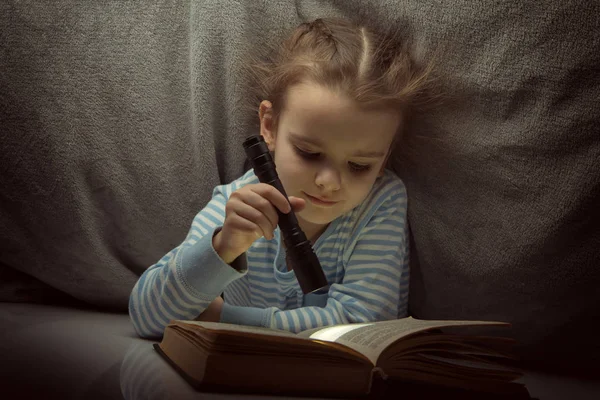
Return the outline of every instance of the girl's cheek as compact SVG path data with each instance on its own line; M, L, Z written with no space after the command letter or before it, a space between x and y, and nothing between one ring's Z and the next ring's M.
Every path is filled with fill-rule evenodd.
M294 162L299 168L306 169L310 168L315 165L315 163L300 156L295 154L294 157Z

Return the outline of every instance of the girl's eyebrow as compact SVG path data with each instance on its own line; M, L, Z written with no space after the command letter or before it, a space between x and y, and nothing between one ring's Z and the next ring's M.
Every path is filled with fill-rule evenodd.
M307 138L303 136L293 132L289 132L289 135L292 140L314 145L316 146L320 146L321 142L317 139L315 139Z
M319 147L321 146L321 141L318 139L308 138L293 132L289 132L289 135L292 140L309 144ZM384 152L376 151L360 151L360 150L353 154L353 157L362 158L380 158L386 155Z
M354 154L355 157L364 158L379 158L384 156L385 154L386 153L375 151L370 151L372 152L364 151L359 151L355 153Z

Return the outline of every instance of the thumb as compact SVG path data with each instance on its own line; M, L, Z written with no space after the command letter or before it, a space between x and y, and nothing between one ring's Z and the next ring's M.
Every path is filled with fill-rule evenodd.
M306 202L304 199L298 197L292 196L291 195L288 199L291 205L294 212L298 212L305 208Z

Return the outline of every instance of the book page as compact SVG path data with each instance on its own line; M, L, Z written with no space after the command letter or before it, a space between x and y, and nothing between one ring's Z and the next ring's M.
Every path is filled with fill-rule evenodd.
M308 336L302 337L297 334L287 331L276 329L261 327L247 326L224 323L206 322L190 320L175 320L170 323L195 335L202 335L203 333L199 327L203 330L212 331L218 335L223 332L231 332L237 334L252 334L261 336L252 341L246 340L245 343L252 345L258 343L262 343L256 339L262 339L262 342L271 342L283 346L278 352L286 352L285 346L289 344L292 353L298 351L298 344L304 349L312 349L313 354L318 347L318 353L322 354L329 351L333 357L347 359L354 361L360 360L362 363L366 363L365 356L346 346L337 344L333 341L311 340ZM276 337L288 339L287 341L277 340Z
M411 317L396 320L384 321L373 323L364 323L339 325L302 332L298 336L305 337L307 334L310 339L325 341L332 341L349 347L363 354L375 365L377 365L377 360L382 352L390 345L403 337L425 330L453 326L504 325L504 323L484 321L428 321L415 319Z
M227 331L258 334L272 336L299 338L296 334L283 330L249 326L212 322L207 322L188 320L178 320L173 321L179 325L197 325L209 330Z

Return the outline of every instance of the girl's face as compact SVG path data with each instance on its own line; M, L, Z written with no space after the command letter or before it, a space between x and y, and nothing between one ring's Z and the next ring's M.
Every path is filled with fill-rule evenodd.
M400 122L398 112L364 110L346 96L332 91L318 84L302 83L291 87L287 93L285 107L280 114L277 126L273 125L271 103L263 100L260 107L261 133L274 155L278 174L288 195L303 198L307 206L297 214L300 225L310 239L320 234L330 222L360 204L370 191L377 177L382 174L391 144Z

